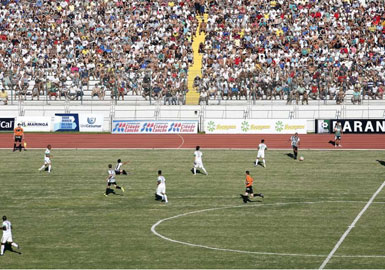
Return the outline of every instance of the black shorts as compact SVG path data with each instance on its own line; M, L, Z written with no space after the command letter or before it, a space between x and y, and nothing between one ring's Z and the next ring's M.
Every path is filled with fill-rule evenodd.
M115 182L108 182L107 186L110 187L112 185L117 185L117 183Z
M293 146L293 150L296 151L298 151L298 147L297 146Z
M115 174L118 175L122 174L121 173L120 170L115 170Z
M22 136L15 136L15 142L21 142L22 140Z
M251 186L248 187L247 186L245 192L249 194L253 194L253 187Z
M336 141L337 140L341 140L341 136L335 136Z

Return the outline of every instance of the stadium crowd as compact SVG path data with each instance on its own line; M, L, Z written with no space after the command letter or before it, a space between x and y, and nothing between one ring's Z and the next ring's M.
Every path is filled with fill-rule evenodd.
M87 0L83 1L65 0L1 0L0 16L0 78L3 88L11 88L18 92L20 98L24 97L28 89L32 89L32 97L37 97L46 89L49 96L59 97L63 95L72 99L79 99L91 80L100 81L91 94L103 99L106 91L110 89L111 97L122 98L127 94L160 97L169 104L183 103L183 96L187 89L187 76L189 65L193 62L192 41L197 28L206 33L205 43L200 44L199 50L203 55L202 78L195 78L194 83L201 95L200 101L244 98L259 99L286 99L287 103L300 102L306 105L309 99L335 99L338 104L343 102L347 92L353 93L351 100L355 105L365 98L383 98L385 79L385 12L383 0L296 0L292 1L276 0L218 0L198 1L188 0L160 1L138 0ZM208 13L208 21L199 24L196 16Z

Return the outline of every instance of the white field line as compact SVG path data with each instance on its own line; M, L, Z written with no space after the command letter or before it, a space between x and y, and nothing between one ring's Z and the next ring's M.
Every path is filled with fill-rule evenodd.
M166 221L175 219L189 215L206 212L219 210L232 208L253 207L274 206L279 205L302 204L308 204L331 203L364 203L366 202L358 201L316 201L314 202L295 202L279 203L263 204L259 204L251 206L247 205L233 206L229 206L213 208L205 209L184 213L157 221L151 228L151 232L155 235L167 241L192 247L196 247L201 248L219 251L231 252L247 254L267 255L280 256L287 256L310 257L324 257L327 255L315 254L304 254L286 253L264 252L239 250L213 247L175 240L165 236L157 232L156 229L160 224ZM385 258L385 255L337 255L334 257L347 258ZM374 205L377 202L373 202Z
M350 232L355 226L355 225L361 217L369 207L371 205L375 198L384 187L385 185L385 180L382 184L375 193L374 193L365 206L361 211L356 217L352 223L345 232L334 247L327 257L323 262L319 268L320 269L324 269L327 264L333 256Z

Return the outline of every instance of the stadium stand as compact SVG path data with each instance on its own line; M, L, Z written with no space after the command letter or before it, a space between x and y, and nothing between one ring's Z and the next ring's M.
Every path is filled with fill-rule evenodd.
M84 1L63 0L49 1L3 0L0 4L0 87L8 92L10 103L20 100L53 102L68 101L77 105L76 100L107 106L112 99L122 104L148 104L150 94L160 104L196 104L198 100L209 105L220 104L236 105L269 104L272 99L276 105L301 103L306 97L310 104L350 104L359 104L368 99L377 100L373 104L382 106L385 81L385 19L384 2L380 0L298 0L291 1L275 0L172 1L106 0Z

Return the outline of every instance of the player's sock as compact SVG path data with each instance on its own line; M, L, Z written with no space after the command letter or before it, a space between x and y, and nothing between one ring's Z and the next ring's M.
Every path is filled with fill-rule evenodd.
M50 174L51 170L51 165L49 165L48 167L48 171Z
M266 167L266 163L264 158L263 161L263 166Z
M204 167L202 167L202 169L205 173L207 176L208 174Z
M167 202L168 204L168 199L166 193L165 195L164 193L163 198L166 204Z
M123 189L119 186L114 186L118 189Z
M1 244L1 253L0 254L3 255L4 255L4 253L5 245L3 244Z
M44 165L38 170L40 171L44 169L45 169L46 166Z
M108 195L109 193L109 188L106 188L105 195Z
M13 242L11 245L14 247L19 248L19 245Z
M255 163L255 166L258 166L259 160L257 159Z
M196 175L196 168L193 168L193 174Z
M13 152L14 151L16 150L16 144L14 144Z
M22 148L21 144L19 144L18 149L19 147L19 152L21 152Z
M264 195L261 193L257 194L254 194L255 197L258 196L262 198L264 198Z
M297 152L294 152L294 159L297 159Z

